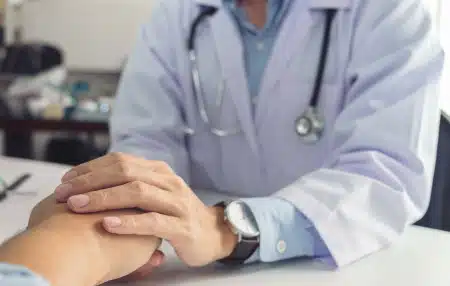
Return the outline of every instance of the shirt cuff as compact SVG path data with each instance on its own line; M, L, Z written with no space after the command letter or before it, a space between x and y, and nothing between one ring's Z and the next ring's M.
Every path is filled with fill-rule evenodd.
M273 262L298 257L326 258L330 256L330 253L312 224L294 205L287 201L279 198L271 197L266 197L262 198L258 198L242 199L242 201L248 205L252 211L257 222L260 232L260 247L255 253L246 263L258 261L267 262Z
M25 267L7 264L0 263L0 285L17 286L49 286L49 283L41 277L34 274L29 270Z

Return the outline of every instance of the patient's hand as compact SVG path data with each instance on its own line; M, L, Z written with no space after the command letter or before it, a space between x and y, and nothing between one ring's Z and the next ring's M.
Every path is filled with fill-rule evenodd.
M66 204L58 204L53 196L51 196L41 202L33 209L29 222L28 229L43 229L58 233L62 236L71 236L76 238L76 241L82 242L80 251L84 251L88 255L95 255L98 257L89 257L99 265L103 265L106 270L105 276L100 279L99 282L104 282L122 277L136 270L148 262L150 257L160 245L160 239L137 236L132 235L128 236L120 236L107 233L100 225L102 221L103 217L138 213L138 210L124 210L94 214L81 215L72 213L67 209ZM72 269L78 269L72 265L71 265ZM73 247L71 244L65 247ZM71 264L71 260L66 263Z
M58 217L67 217L69 213L67 210L66 204L58 204L53 196L49 196L42 201L37 204L33 209L30 216L28 224L28 228L32 228L39 224L46 222L50 219L54 219Z

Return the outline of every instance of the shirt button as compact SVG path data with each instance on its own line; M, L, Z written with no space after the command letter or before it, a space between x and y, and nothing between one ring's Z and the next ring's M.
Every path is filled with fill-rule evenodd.
M265 46L263 42L259 42L258 44L257 42L257 50L260 51L264 50Z
M287 246L285 241L283 240L279 240L281 241L278 241L277 245L277 249L280 254L284 254L286 252Z

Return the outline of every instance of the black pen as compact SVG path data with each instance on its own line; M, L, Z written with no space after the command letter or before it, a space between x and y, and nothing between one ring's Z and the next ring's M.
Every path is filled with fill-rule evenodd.
M29 173L25 173L15 180L15 181L5 188L5 191L13 191L17 189L27 180L31 177L31 174Z
M20 187L23 183L31 177L31 174L27 173L25 173L18 178L11 184L7 186L4 187L0 192L0 202L3 201L6 197L8 193L8 192L13 191Z

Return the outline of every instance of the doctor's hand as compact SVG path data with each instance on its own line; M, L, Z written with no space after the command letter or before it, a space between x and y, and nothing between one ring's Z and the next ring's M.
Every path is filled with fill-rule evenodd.
M183 180L165 163L157 161L151 161L124 154L113 153L103 157L75 167L62 178L62 183L55 191L57 199L61 202L67 201L69 208L73 211L79 213L90 213L108 210L136 208L145 212L137 215L113 216L103 219L103 227L109 232L116 234L134 234L153 237L154 236L167 240L172 246L180 259L189 266L203 266L229 256L237 243L237 238L223 219L223 209L216 207L208 207L200 200Z

